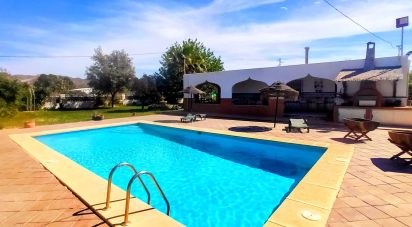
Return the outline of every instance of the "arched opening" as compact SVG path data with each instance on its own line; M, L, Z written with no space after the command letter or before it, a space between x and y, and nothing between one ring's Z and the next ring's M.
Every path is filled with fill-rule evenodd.
M289 82L286 84L295 90L301 92L302 92L301 87L302 89L302 79L304 78L299 78L301 79L296 79Z
M221 93L221 89L219 85L206 81L205 82L197 85L196 87L206 93L202 94L200 94L194 95L195 104L196 103L214 104L218 104L220 103Z
M335 102L337 85L334 81L327 79L312 76L309 74L302 78L290 81L286 84L299 92L299 101L285 101L285 112L319 112L326 113L332 111Z
M232 103L236 105L266 105L268 104L268 100L267 96L262 96L262 95L259 90L268 86L265 82L254 80L250 78L249 79L237 83L233 85L232 90Z

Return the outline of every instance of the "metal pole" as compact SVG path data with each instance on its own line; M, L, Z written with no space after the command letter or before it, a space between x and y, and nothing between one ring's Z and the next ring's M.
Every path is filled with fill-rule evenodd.
M404 27L402 27L401 32L401 56L403 56L403 47L404 33Z
M274 125L274 129L276 126L277 118L277 114L278 104L279 96L277 93L276 100L275 112Z

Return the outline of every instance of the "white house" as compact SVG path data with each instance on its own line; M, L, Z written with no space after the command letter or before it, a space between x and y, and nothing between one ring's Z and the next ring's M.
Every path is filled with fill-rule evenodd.
M76 92L76 91L84 93L87 95L91 95L93 92L93 88L89 88L90 87L86 88L80 88L69 90L72 91Z
M351 60L273 67L224 71L216 72L188 74L184 75L183 83L184 87L194 86L206 92L207 94L193 97L192 107L193 111L243 115L266 116L272 116L274 112L274 99L270 97L263 97L259 90L279 81L287 84L300 92L299 100L283 100L279 102L280 109L279 116L285 107L287 111L304 112L317 112L332 111L336 105L364 108L369 107L378 108L400 106L406 106L408 97L408 85L409 61L407 56L398 56L379 58L375 58L375 43L369 42L366 49L366 58L357 60ZM185 93L185 102L189 103L190 96Z

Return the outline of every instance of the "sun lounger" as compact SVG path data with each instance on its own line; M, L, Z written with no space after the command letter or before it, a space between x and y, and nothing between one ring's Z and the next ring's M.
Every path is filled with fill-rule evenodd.
M192 114L187 114L187 116L181 117L181 122L185 122L188 123L192 122L196 120L196 116Z
M343 137L345 138L349 137L353 138L357 141L363 137L366 137L368 140L372 141L372 139L366 134L374 130L379 126L379 122L377 122L365 119L357 118L352 118L346 119L345 117L344 122L345 126L349 129L349 132Z
M306 129L309 134L309 130L310 130L308 125L306 119L300 118L291 118L290 120L289 118L289 123L287 128L286 129L287 132L291 132L293 129L297 129L300 132L302 132L302 129Z
M207 114L197 114L195 115L196 117L196 121L198 119L202 120L206 120Z

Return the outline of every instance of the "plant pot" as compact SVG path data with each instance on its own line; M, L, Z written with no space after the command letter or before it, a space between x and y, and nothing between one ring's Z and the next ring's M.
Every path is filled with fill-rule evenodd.
M35 126L35 121L34 120L32 121L25 121L24 124L24 128L34 128Z

